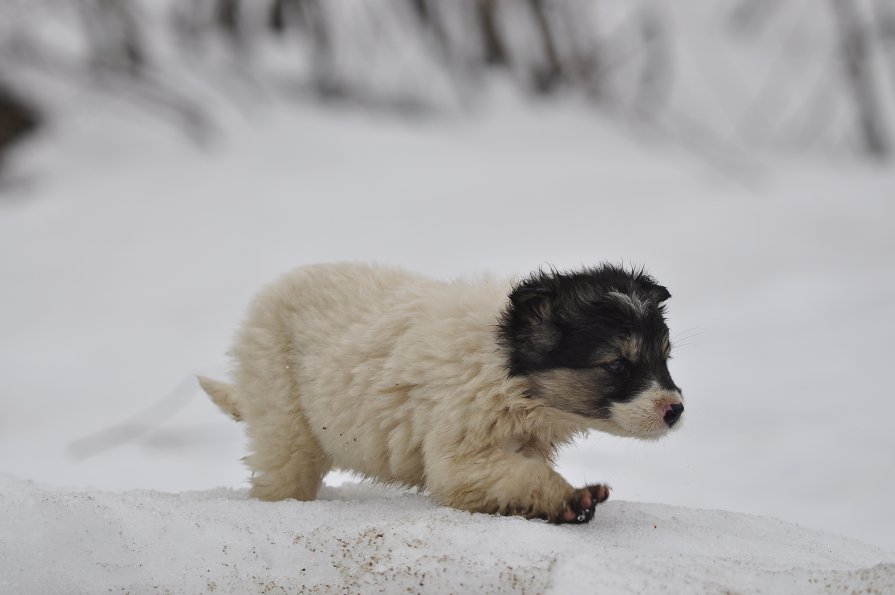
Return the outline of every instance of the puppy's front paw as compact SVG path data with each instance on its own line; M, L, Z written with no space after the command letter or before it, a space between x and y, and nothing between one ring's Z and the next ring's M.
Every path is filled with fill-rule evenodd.
M601 484L596 484L575 490L571 496L566 500L562 512L557 516L551 520L556 523L586 523L592 519L597 504L604 502L609 497L609 487Z

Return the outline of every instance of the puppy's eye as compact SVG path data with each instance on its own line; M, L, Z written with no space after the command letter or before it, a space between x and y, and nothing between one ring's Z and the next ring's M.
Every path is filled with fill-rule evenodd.
M614 374L618 375L622 375L627 373L629 369L630 365L628 361L624 358L619 358L611 362L606 365L607 369Z

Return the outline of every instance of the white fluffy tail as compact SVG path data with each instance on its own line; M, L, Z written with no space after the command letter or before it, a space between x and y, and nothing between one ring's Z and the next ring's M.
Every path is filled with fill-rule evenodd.
M237 405L237 400L235 397L233 387L226 383L214 380L201 376L196 376L201 387L209 396L214 403L225 413L237 421L242 421L242 416Z

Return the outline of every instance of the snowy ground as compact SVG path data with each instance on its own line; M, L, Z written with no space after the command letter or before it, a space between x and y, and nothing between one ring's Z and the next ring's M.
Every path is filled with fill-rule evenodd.
M540 522L467 513L439 507L421 495L353 485L326 489L318 502L261 503L247 498L245 491L217 490L174 494L155 492L76 492L42 488L0 476L0 513L6 521L0 540L0 591L12 593L92 593L102 588L111 592L242 593L318 592L497 593L637 593L662 591L688 593L759 591L777 593L891 592L895 587L895 565L877 548L762 517L630 502L607 503L589 526L553 526Z
M18 156L15 179L0 196L0 444L0 505L4 519L0 555L25 591L162 586L193 592L212 579L223 590L241 591L259 580L294 586L300 559L311 586L343 579L377 587L395 567L413 567L388 586L413 586L418 577L449 591L464 574L497 589L524 583L537 591L595 577L634 591L668 582L685 589L812 590L817 584L892 587L892 566L854 572L895 558L895 488L891 338L895 332L895 181L893 170L867 164L779 157L724 172L678 148L641 138L575 106L506 105L465 118L401 121L341 110L277 109L231 123L219 143L202 153L150 119L86 109ZM242 430L207 403L192 380L195 373L224 376L226 348L245 305L261 283L298 264L347 259L403 265L442 278L483 271L526 271L545 263L566 267L608 259L643 264L671 289L670 323L677 345L671 371L687 398L687 421L679 433L650 445L595 434L562 454L560 469L574 484L604 480L614 487L613 498L588 528L556 528L517 520L472 516L434 507L425 498L350 486L328 488L321 504L263 504L245 500L245 482ZM773 520L671 507L720 509L763 515L875 544L889 553ZM28 569L45 568L47 557L84 572L28 574ZM361 565L391 548L376 574L361 573ZM437 578L440 562L458 565L452 578ZM20 479L88 492L33 487ZM344 575L333 574L329 554L339 558ZM307 538L328 545L318 556ZM165 560L175 560L177 570L164 574ZM136 489L175 493L107 492Z

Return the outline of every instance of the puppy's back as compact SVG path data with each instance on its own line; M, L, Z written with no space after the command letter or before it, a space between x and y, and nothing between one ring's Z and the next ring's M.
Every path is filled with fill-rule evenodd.
M461 395L471 399L479 387L470 385L461 387L471 368L480 372L472 383L500 381L506 376L494 339L494 330L509 283L492 280L441 282L398 269L357 264L329 264L298 268L263 289L251 306L232 353L236 361L235 378L239 409L251 427L253 420L290 416L299 411L335 465L384 480L394 480L413 485L421 481L420 443L437 422L434 409Z

